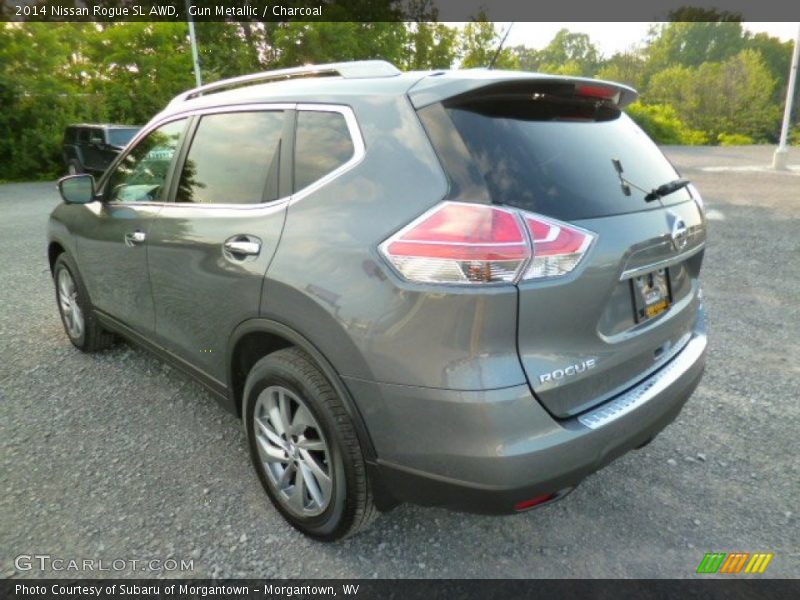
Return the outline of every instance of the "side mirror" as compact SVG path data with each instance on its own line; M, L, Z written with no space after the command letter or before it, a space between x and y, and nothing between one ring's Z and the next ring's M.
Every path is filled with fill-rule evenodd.
M95 189L93 176L89 174L79 174L62 178L58 182L58 188L64 202L68 204L86 204L95 200Z

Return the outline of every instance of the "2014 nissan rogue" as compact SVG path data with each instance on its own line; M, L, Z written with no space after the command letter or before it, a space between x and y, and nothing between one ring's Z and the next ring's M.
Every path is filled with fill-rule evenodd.
M597 80L489 70L401 72L385 62L368 61L288 69L221 81L180 94L141 131L96 183L90 174L67 177L58 182L63 201L50 215L48 251L61 318L71 343L87 353L106 347L116 334L143 345L202 381L230 411L242 416L255 472L278 511L295 527L316 539L333 540L360 530L379 512L404 501L486 513L512 513L556 501L590 474L628 450L644 445L675 418L703 375L706 339L699 275L707 235L702 198L622 110L637 94L626 86Z

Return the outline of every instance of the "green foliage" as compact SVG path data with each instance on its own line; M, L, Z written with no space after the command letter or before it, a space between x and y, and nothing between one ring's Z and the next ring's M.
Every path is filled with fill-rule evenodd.
M673 22L654 27L650 33L650 38L644 52L647 62L647 71L650 76L674 65L689 67L698 67L704 63L710 62L715 63L724 61L737 54L744 48L745 38L741 22L721 20L721 21L687 22Z
M504 48L496 57L495 68L597 77L630 85L640 91L642 100L628 107L627 111L657 142L677 144L777 142L792 45L769 36L743 31L739 15L686 7L670 16L675 21L652 28L644 44L604 59L586 34L560 30L545 48ZM69 123L92 121L144 123L176 94L195 85L186 23L131 23L0 23L0 148L0 181L52 177L63 171L60 154L63 129ZM364 0L330 7L340 20L332 22L298 21L272 23L196 23L202 78L206 82L257 71L313 63L382 58L404 69L427 69L488 67L502 42L502 32L481 13L461 29L438 22L438 13L431 0L410 0L404 4L405 23L398 21L396 4ZM790 138L794 144L800 143L800 133L796 124ZM345 21L348 14L360 22Z
M736 133L731 134L721 133L717 136L717 140L721 146L728 146L749 145L754 143L754 139L749 136Z
M566 29L561 29L544 49L538 51L519 46L513 49L518 58L520 68L524 70L563 75L582 76L594 76L600 64L600 54L586 33L573 33Z
M643 56L634 50L631 50L626 52L616 53L610 59L606 60L596 73L596 78L622 83L637 89L641 89L644 79L646 66L646 62Z
M87 26L79 24L66 24L57 28L43 22L23 26L7 24L0 25L0 99L3 109L0 113L0 130L5 133L0 138L0 179L36 178L54 175L59 158L61 138L64 126L78 115L90 115L97 110L93 99L82 89L80 64L72 52L71 39L87 31Z
M689 129L680 119L674 108L668 105L646 105L636 101L625 109L629 116L656 142L662 144L685 145L700 145L707 144L709 140L704 132Z
M781 109L771 101L775 81L770 75L758 52L747 49L723 62L706 62L697 67L682 66L678 65L667 68L654 75L643 97L649 104L671 104L690 128L706 131L711 139L717 139L721 133L736 132L764 142L777 131Z
M398 63L398 67L410 70L445 69L451 68L456 56L458 39L457 31L440 23L421 22L410 25L409 29L405 55Z
M326 22L312 23L300 21L291 21L274 30L271 42L278 49L270 68L295 66L310 63L321 63L369 59L383 59L395 62L403 54L406 32L403 23L381 22Z
M395 64L404 69L411 70L444 69L451 68L457 56L459 39L457 30L438 22L438 10L431 4L431 0L409 0L406 14L410 21L407 27L406 43L403 54Z
M482 12L477 20L467 23L460 36L460 45L461 67L466 68L489 67L494 58L502 39L494 24L485 20L485 16ZM510 48L503 48L494 62L494 69L519 69L519 59Z

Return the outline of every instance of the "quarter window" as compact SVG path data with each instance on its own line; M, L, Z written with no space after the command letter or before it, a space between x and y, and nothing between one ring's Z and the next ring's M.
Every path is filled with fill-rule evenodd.
M313 183L347 162L354 155L354 147L344 115L338 112L308 111L299 111L297 117L294 168L294 191L300 190Z
M281 136L284 124L284 111L261 111L257 112L235 112L202 116L183 167L175 201L185 203L244 204L267 202L278 198L278 180Z
M186 119L181 119L166 124L149 133L123 158L109 177L107 199L113 202L148 202L161 200L165 181L181 135L183 131Z

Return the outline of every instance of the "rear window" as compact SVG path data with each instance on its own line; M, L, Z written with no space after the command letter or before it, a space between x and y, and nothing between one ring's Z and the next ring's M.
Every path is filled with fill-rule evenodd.
M344 115L337 112L309 111L298 111L297 118L294 169L294 191L300 190L319 180L347 162L354 155L354 147Z
M626 115L617 109L588 102L581 104L535 99L528 95L524 97L480 100L460 104L436 105L422 109L420 115L450 178L452 199L487 201L511 206L564 220L571 220L612 215L659 207L658 202L644 203L645 193L632 188L630 196L626 196L612 161L617 158L621 162L626 180L648 191L678 177L676 171L649 137ZM673 204L691 198L685 189L664 198L664 204Z
M108 130L108 143L115 146L125 146L136 134L139 130L139 128L116 128Z

